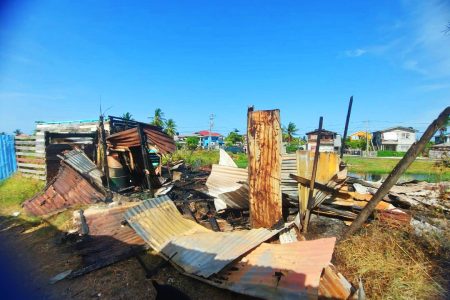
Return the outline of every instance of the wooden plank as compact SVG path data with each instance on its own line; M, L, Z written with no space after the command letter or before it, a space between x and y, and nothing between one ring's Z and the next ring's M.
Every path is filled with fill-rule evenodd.
M18 151L20 152L16 152L16 156L20 156L33 157L45 157L45 153L28 152L24 152Z
M39 169L45 169L45 164L38 164L26 163L22 163L20 162L16 164L20 167L34 168Z
M331 152L321 152L319 154L318 167L315 182L323 184L327 184L330 179L339 171L339 157L337 153ZM300 150L296 152L298 156L297 161L298 166L297 173L298 176L309 179L311 176L314 158L314 151L308 151ZM305 186L299 184L299 204L300 210L302 214L306 211L309 191L309 188Z
M247 131L248 139L249 171L249 195L251 224L253 228L263 227L270 228L282 219L282 201L280 181L281 181L281 154L282 144L281 139L282 135L280 121L280 110L257 111L253 111L253 107L248 109L248 117Z
M41 176L32 174L22 173L21 175L25 177L38 179L40 180L44 180L45 182L46 178L45 176Z
M30 163L42 164L45 165L45 160L41 158L37 158L21 157L16 157L17 162Z
M18 150L22 150L35 151L36 147L35 146L31 147L27 146L17 146L16 144L15 149Z
M35 145L36 143L36 141L34 140L16 140L15 143L15 145Z
M36 136L15 136L15 138L14 136L15 140L32 140L36 139Z
M46 174L45 170L38 170L23 168L24 167L19 167L18 170L19 172L24 173L28 173L35 174L44 175Z

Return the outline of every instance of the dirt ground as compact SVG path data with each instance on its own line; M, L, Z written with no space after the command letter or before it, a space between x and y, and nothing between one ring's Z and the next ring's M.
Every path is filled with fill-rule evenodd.
M60 242L60 232L50 225L46 224L37 225L14 218L0 217L0 265L2 298L9 299L22 299L31 297L35 299L89 299L93 298L110 299L155 299L156 292L150 280L155 280L162 284L168 284L179 289L192 299L251 299L251 298L214 287L183 275L170 265L166 264L157 270L151 278L147 279L144 270L135 257L120 262L77 278L63 280L51 285L48 280L57 274L69 269L74 268L80 263L80 258L76 256L69 246ZM163 260L156 255L148 253L143 256L145 264L150 268L159 265Z

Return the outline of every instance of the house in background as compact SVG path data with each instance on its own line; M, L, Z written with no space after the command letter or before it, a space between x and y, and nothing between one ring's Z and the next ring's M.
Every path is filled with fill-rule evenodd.
M416 130L411 127L396 126L379 131L374 132L372 141L375 149L380 150L386 150L393 151L406 152L416 140Z
M341 147L341 136L334 132L322 129L321 134L320 145L319 152L339 152ZM318 129L310 132L306 133L307 137L307 150L311 151L315 151L317 143Z
M367 135L368 140L371 140L372 138L372 134L364 131L357 131L349 136L350 140L354 141L355 140L365 140Z
M188 134L178 135L175 137L175 141L180 144L182 145L186 144L186 139L189 137L195 137L199 138L199 144L198 146L204 149L208 149L208 146L211 145L210 149L218 149L223 146L224 142L223 136L220 133L212 132L211 133L207 130L203 130L201 131L195 132L191 134Z

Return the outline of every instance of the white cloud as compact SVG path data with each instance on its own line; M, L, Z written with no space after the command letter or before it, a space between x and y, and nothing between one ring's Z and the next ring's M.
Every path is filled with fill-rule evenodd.
M368 50L357 48L359 49L353 50L349 50L345 51L345 55L349 57L358 57L366 53L367 51Z

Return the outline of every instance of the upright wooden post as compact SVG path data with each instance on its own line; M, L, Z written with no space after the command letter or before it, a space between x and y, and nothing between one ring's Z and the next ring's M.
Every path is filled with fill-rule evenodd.
M104 127L104 119L103 115L100 115L100 124L101 138L103 154L103 169L106 179L107 187L109 191L110 188L110 183L109 168L107 158L107 152L106 133Z
M146 136L143 131L142 125L138 123L138 132L140 140L140 144L141 152L145 170L144 171L146 181L148 189L150 190L150 196L153 197L152 185L151 183L150 176L150 172L154 168L150 167L151 162L149 162L148 154L146 144Z
M350 97L350 98L347 115L345 124L344 133L341 144L341 149L340 158L342 159L344 154L345 148L345 144L347 136L348 128L351 112L353 100L353 96Z
M249 170L249 190L250 212L251 224L253 228L263 227L270 228L282 219L281 171L281 165L282 159L281 154L282 140L281 142L282 135L280 121L280 110L253 111L253 107L248 108L248 122L247 126L248 146Z
M344 237L354 234L365 222L373 212L377 205L397 181L404 172L424 149L427 143L439 129L443 127L448 121L450 111L450 107L447 107L428 127L418 142L414 143L395 167L368 203L363 209L345 234Z

